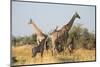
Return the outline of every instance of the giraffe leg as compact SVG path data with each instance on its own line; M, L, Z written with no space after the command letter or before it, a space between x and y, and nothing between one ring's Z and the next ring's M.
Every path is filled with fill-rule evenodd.
M54 49L52 47L52 57L54 54Z

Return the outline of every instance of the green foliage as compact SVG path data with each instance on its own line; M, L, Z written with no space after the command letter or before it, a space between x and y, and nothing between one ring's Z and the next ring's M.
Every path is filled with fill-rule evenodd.
M95 44L96 46L95 41L95 34L90 32L89 32L87 28L83 28L81 24L76 24L78 25L74 25L70 31L69 34L68 43L70 39L73 38L74 38L74 48L77 48L75 49L80 48L91 49L95 48Z
M36 34L34 34L30 36L30 39L33 44L37 43L36 42Z
M95 33L91 32L89 32L87 28L83 28L82 26L84 25L81 24L77 24L76 26L75 24L69 32L69 37L67 41L67 45L70 41L71 43L71 39L74 38L74 48L76 49L80 48L91 49L95 48L96 44L95 45L96 40L95 37ZM20 36L18 37L14 37L13 35L12 40L12 45L15 46L19 46L27 44L33 45L31 44L36 44L36 34L34 34L30 36L26 36L22 37ZM48 44L50 47L51 43L50 39L48 39L48 40Z
M26 36L22 37L21 36L15 37L13 35L12 40L12 46L19 46L29 44L31 45L36 43L36 35L34 34L30 36Z
M12 38L12 43L11 41L12 46L16 46L16 39L13 35Z

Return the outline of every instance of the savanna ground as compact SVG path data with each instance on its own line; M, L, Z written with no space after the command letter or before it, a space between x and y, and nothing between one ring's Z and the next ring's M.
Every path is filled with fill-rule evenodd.
M15 57L17 61L12 64L15 65L19 65L34 64L39 64L54 63L69 62L85 61L95 61L96 60L95 57L95 49L90 50L86 49L82 49L82 48L74 50L74 52L71 56L69 53L67 49L66 49L64 53L65 54L61 53L57 55L52 56L52 54L50 50L49 49L48 54L45 50L43 56L41 59L40 53L39 55L38 53L36 57L32 57L32 47L34 46L30 45L22 45L24 46L20 46L12 47L12 56L14 56Z

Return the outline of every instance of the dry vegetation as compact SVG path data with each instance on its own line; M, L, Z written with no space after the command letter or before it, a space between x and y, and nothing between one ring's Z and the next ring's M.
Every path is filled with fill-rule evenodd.
M85 61L94 61L95 59L95 49L90 50L86 49L83 49L81 48L73 51L75 52L70 56L66 48L66 52L63 53L65 54L62 53L58 55L54 56L52 56L51 52L49 49L48 53L45 51L42 58L41 58L40 54L37 54L37 56L33 58L32 57L32 51L31 50L33 46L29 45L26 45L22 46L12 47L12 57L13 55L16 59L18 61L12 64L17 65L32 64L37 64L52 63L66 62L70 62Z
M12 64L15 65L19 65L34 64L39 64L56 63L67 62L88 61L94 61L96 60L96 56L94 55L96 55L95 51L96 47L96 43L95 32L93 33L89 32L88 29L80 27L82 26L80 25L75 25L77 26L73 26L72 30L69 33L69 38L67 42L70 42L70 38L73 37L74 39L74 51L71 56L70 53L69 54L68 49L64 50L65 51L57 55L53 55L53 57L50 49L47 53L47 51L44 51L43 57L41 58L40 54L36 54L38 55L36 57L32 57L32 50L33 46L37 46L35 45L36 43L36 35L33 34L33 35L21 37L13 37L12 40ZM50 40L49 39L48 44L51 44ZM64 44L67 45L67 44L68 43Z

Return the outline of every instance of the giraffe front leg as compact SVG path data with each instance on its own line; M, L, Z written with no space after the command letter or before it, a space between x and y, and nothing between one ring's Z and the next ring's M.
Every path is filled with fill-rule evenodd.
M55 49L54 45L51 49L52 55L53 57L55 54Z
M52 57L54 53L54 51L53 53L54 49L52 47L51 53L52 51Z

